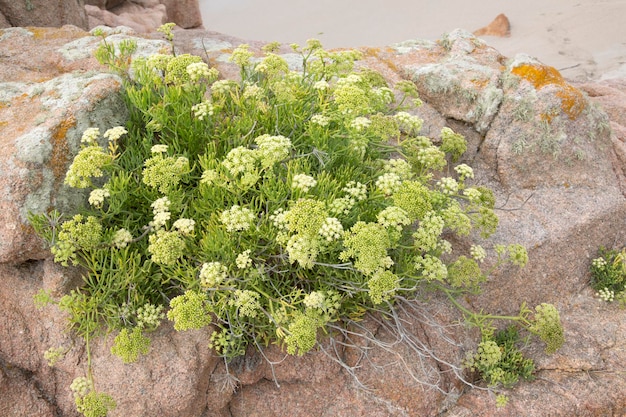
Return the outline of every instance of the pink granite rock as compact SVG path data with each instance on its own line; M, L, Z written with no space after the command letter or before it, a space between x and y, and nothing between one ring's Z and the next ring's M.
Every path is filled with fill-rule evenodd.
M37 26L42 27L58 27L69 24L86 29L88 24L87 17L82 0L63 0L55 2L52 6L48 0L28 0L22 1L4 0L0 0L0 14L4 16L5 20L13 27Z

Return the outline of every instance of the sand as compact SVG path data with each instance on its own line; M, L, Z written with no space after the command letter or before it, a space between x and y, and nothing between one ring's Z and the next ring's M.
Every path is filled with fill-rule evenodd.
M199 0L205 28L246 39L303 44L309 38L319 38L326 47L386 46L408 39L438 39L443 34L457 28L473 31L487 24L500 13L506 14L511 23L511 36L507 38L484 36L484 40L510 58L518 53L526 53L560 70L567 78L579 81L593 79L626 78L626 0L481 0L471 2L467 0L414 1L398 0Z

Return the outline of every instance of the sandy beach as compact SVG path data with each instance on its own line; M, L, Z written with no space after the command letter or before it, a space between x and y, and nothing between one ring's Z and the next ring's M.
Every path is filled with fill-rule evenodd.
M560 70L567 78L579 81L593 79L626 78L626 0L527 0L518 2L490 0L471 2L464 0L442 0L437 2L418 0L412 2L401 0L199 0L205 28L246 39L302 44L309 38L319 38L326 47L386 46L409 39L438 39L443 34L457 28L473 31L488 24L500 13L504 13L511 21L511 36L507 38L484 36L484 40L508 57L520 53L526 53Z

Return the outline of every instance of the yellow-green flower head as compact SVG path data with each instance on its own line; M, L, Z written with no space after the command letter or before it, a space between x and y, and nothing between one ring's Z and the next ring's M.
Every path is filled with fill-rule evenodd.
M442 151L452 156L453 161L455 161L465 152L467 148L467 144L464 137L461 135L456 133L451 129L447 127L443 127L441 131L441 137L442 141L441 148Z
M131 363L136 361L141 354L148 354L150 343L150 339L144 336L141 329L139 327L135 327L131 332L126 328L122 329L119 334L115 337L113 346L111 348L111 353L121 358L124 363Z
M167 68L168 62L174 58L172 55L162 54L154 54L149 56L145 62L146 67L152 69L164 72Z
M82 397L76 397L75 402L77 411L88 417L105 417L110 411L116 407L116 402L109 394L92 391Z
M80 376L82 377L77 377L71 382L70 388L74 395L78 397L82 397L86 395L91 389L91 385L86 377Z
M388 301L394 297L397 289L398 289L400 280L398 276L388 270L378 269L368 281L369 296L373 304L377 305L385 301Z
M98 145L89 145L80 150L74 159L68 170L64 183L75 188L86 188L92 186L91 178L98 178L104 175L102 168L109 164L113 161L114 157L105 151Z
M308 308L319 309L323 308L325 304L325 296L323 292L319 291L314 291L305 295L303 300L303 304Z
M157 27L157 31L163 33L168 41L172 41L174 36L173 33L173 29L176 25L175 23L169 22L162 25L158 28Z
M351 197L342 197L333 200L329 205L328 209L329 213L336 216L345 215L349 214L350 210L353 208L356 203L355 199Z
M327 90L331 87L330 86L328 82L324 80L319 80L321 81L318 81L313 84L313 88L314 90L323 91Z
M311 199L303 199L298 200L285 215L285 219L288 223L288 227L291 232L311 237L317 236L320 229L328 217L326 211L324 202Z
M288 326L289 335L285 339L287 347L287 353L293 355L297 354L301 356L311 350L315 345L317 341L317 329L323 324L320 319L312 313L304 313L298 312L295 316L294 320Z
M392 228L398 231L402 231L402 227L410 224L411 222L405 210L394 206L390 206L378 213L377 218L377 222L386 228Z
M253 57L253 53L249 51L249 44L241 44L235 49L231 55L228 60L234 63L240 67L246 67L250 65L251 59Z
M401 208L407 212L412 222L422 218L426 215L426 213L432 210L431 198L431 194L427 187L417 181L404 181L399 188L393 195L393 199L394 205Z
M82 215L78 214L72 217L72 219L62 223L61 230L58 235L58 240L61 241L71 242L77 249L90 250L94 249L101 243L103 227L102 226L97 218L93 216L89 216L85 219Z
M289 72L289 67L287 61L282 57L273 53L268 53L264 59L260 63L256 65L255 70L271 78L283 77L285 75Z
M165 82L169 84L180 85L191 82L191 78L186 68L191 64L203 62L200 57L187 54L182 54L174 57L168 61L165 73Z
M271 216L270 214L270 219L275 227L281 230L286 230L288 229L289 223L286 217L288 212L283 209L284 208L278 208Z
M290 154L292 147L291 140L283 136L271 136L266 134L258 137L254 141L258 145L257 152L263 168L266 169L271 167L275 164L287 158Z
M494 366L501 360L502 356L502 352L500 348L496 342L492 340L487 340L481 342L478 347L476 355L475 360L482 368L488 368Z
M258 156L257 151L240 146L229 151L222 163L223 166L229 171L231 175L236 176L236 175L248 172L253 172L256 170L255 166Z
M217 97L225 95L229 93L234 85L234 82L231 80L216 80L211 86L211 91L212 95Z
M353 258L355 268L366 275L370 275L382 268L387 269L394 263L387 254L387 250L391 248L392 244L389 234L385 227L377 223L366 223L360 220L348 231L344 232L344 239L343 243L346 248L339 256L341 260L346 261Z
M443 177L437 182L437 186L440 188L442 193L446 195L453 195L457 193L459 188L459 185L456 180L450 177Z
M353 119L350 123L350 128L360 132L360 131L367 130L367 128L371 125L371 121L368 118L360 116Z
M168 231L161 229L156 231L156 233L149 236L149 242L148 251L151 255L152 261L158 264L169 266L175 264L177 260L183 256L185 248L184 242L181 236L178 232Z
M291 237L287 243L286 250L289 256L290 263L295 263L296 262L303 268L308 269L312 268L316 260L320 250L320 243L317 238L304 235L298 235L296 234Z
M248 290L236 290L234 294L234 298L229 301L229 305L236 307L240 316L253 318L257 317L261 309L261 305L259 301L260 294L254 291Z
M156 329L165 316L162 305L157 306L149 303L147 303L137 309L137 327L141 329L145 329L152 330Z
M439 170L444 167L445 167L447 163L445 158L445 154L442 150L435 146L428 146L419 148L417 154L417 161L424 169L431 170Z
M391 104L395 100L395 96L393 92L390 88L386 87L379 87L373 89L374 94L386 105Z
M156 214L164 212L169 212L169 208L171 204L170 200L166 197L162 197L152 202L151 207L153 210L153 214Z
M262 100L265 94L265 90L259 86L255 84L251 84L247 83L244 88L243 95L244 99L249 99L253 101L258 101Z
M482 193L478 189L471 187L463 190L463 195L465 195L471 203L476 204L480 204L481 202L481 197Z
M220 221L225 225L228 232L237 231L244 231L249 229L256 217L252 211L245 207L241 207L238 205L233 205L230 209L223 211L220 217Z
M477 261L482 263L485 260L486 256L486 252L484 248L482 246L478 245L471 245L470 249L470 253L473 259Z
M475 287L486 279L475 259L471 259L461 255L457 260L448 266L448 280L451 286L458 288L464 287L469 288ZM474 251L478 251L477 255L481 256L480 250L475 248Z
M333 94L335 104L340 113L347 115L353 115L355 116L367 114L371 111L369 98L367 93L364 89L352 82L338 82ZM348 79L339 79L343 81Z
M186 70L192 82L204 81L210 83L216 80L219 75L219 71L215 68L209 68L207 64L203 62L195 62L188 65Z
M211 323L211 310L208 301L208 297L206 293L189 290L182 295L173 298L170 302L170 309L167 314L168 319L174 322L174 326L175 330L180 331L202 328Z
M442 217L431 211L426 214L420 223L418 228L413 235L415 241L414 244L417 249L422 252L428 252L437 249L439 237L443 231L445 223Z
M423 256L417 256L415 262L415 268L417 272L421 274L424 279L430 282L435 281L443 282L448 276L448 270L445 264L437 257L427 254Z
M189 160L185 157L164 157L161 153L154 156L145 161L143 172L143 183L157 189L162 193L165 194L178 185L184 175L189 172Z

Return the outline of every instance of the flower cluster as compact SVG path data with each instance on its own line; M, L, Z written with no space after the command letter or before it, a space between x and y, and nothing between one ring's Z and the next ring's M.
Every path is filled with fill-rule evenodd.
M198 104L194 105L191 109L197 119L201 121L208 117L213 116L215 109L213 105L210 101L205 101Z
M396 192L392 196L394 205L403 209L409 216L412 221L423 218L427 212L431 211L432 207L430 190L420 182L416 181L404 181Z
M346 249L340 253L339 257L343 262L354 258L354 267L365 275L371 275L380 269L385 269L393 265L392 259L388 256L387 252L392 246L392 241L385 227L377 223L366 223L360 220L348 231L344 232L344 245Z
M255 142L258 146L257 151L259 159L263 168L270 168L275 164L285 159L289 156L292 146L291 140L281 135L275 136L266 135L256 137Z
M329 117L321 114L316 114L311 117L310 122L321 127L325 127L328 126L331 120Z
M288 329L289 334L285 338L285 342L287 346L287 353L294 355L297 354L301 356L312 349L317 342L317 330L323 323L319 316L315 312L315 310L306 309L308 310L304 313L298 312L292 322L289 324Z
M44 352L44 358L47 362L50 367L53 367L56 363L59 360L64 356L67 350L65 348L61 347L56 347L58 348L51 347Z
M189 160L185 157L164 157L161 153L157 153L152 157L145 161L143 172L143 183L153 188L157 188L162 194L166 194L172 189L177 186L185 174L189 172Z
M194 219L180 218L173 223L173 228L183 235L189 235L193 233L195 227L195 223Z
M394 158L384 161L384 168L383 168L386 173L391 173L395 174L402 180L409 180L413 178L414 174L412 171L412 166L407 161L403 159Z
M91 191L88 200L89 204L96 208L102 208L105 198L110 197L110 193L108 189L104 188L99 189L95 189Z
M448 269L444 263L438 257L427 254L422 256L417 256L415 260L415 269L424 279L430 282L433 281L438 281L443 282L448 276Z
M426 213L419 225L419 227L413 235L415 248L422 252L428 252L437 248L439 237L443 231L444 225L444 220L433 211Z
M555 306L551 304L543 303L535 307L535 315L533 323L530 328L530 331L538 335L546 344L545 352L550 354L556 352L563 344L565 340L559 313Z
M171 214L169 210L170 204L170 200L166 197L162 197L152 202L151 206L153 210L153 214L154 216L150 226L157 230L162 229L171 218Z
M370 298L373 304L380 304L384 301L388 301L393 298L398 287L400 280L397 275L388 270L378 269L367 282L369 291L368 292Z
M174 265L178 259L182 257L185 249L185 245L184 241L179 233L175 231L168 231L160 229L149 236L149 240L148 251L151 255L152 261L158 264L165 265Z
M92 186L91 178L99 178L104 176L103 168L108 165L113 161L114 157L105 151L97 144L93 144L82 148L74 159L66 174L65 184L75 188L86 188Z
M343 227L340 221L336 218L332 217L328 217L324 222L321 227L319 231L319 235L328 242L334 241L339 239L342 235L343 231Z
M450 177L443 177L437 182L437 186L440 187L442 193L443 193L447 195L452 195L457 193L459 188L459 185L456 180Z
M402 184L401 177L397 174L392 172L388 172L378 177L375 184L378 189L386 196L392 195L397 192Z
M149 353L150 339L144 336L141 329L139 327L135 327L131 332L126 328L122 329L119 334L115 337L113 346L111 348L111 353L121 358L124 363L131 363L136 361L140 355Z
M350 122L350 127L355 130L357 131L361 131L365 130L371 125L371 121L368 118L364 117L357 117Z
M201 286L205 288L216 288L223 282L227 279L228 270L226 266L225 266L219 262L210 262L208 263L204 263L202 266L199 277Z
M170 309L167 313L167 318L174 322L174 328L179 331L194 329L199 329L211 323L210 308L208 304L208 298L206 294L207 293L189 290L183 294L173 298L170 302Z
M253 261L252 260L250 256L251 252L252 251L248 249L237 255L236 260L235 262L238 269L246 269L252 266Z
M141 329L145 329L149 331L155 330L159 325L161 321L165 316L162 305L155 305L147 303L138 308L136 312L137 328Z
M297 189L305 193L309 191L312 188L316 186L317 182L313 177L305 174L295 174L292 180L292 188Z
M229 305L236 307L238 312L241 317L245 317L256 318L262 308L259 302L260 294L257 292L249 290L236 290L234 293L234 298L229 300Z
M80 250L85 251L90 251L96 249L101 242L102 238L103 228L98 219L93 216L89 216L85 219L82 215L77 214L70 220L62 224L61 230L58 234L58 239L55 245L51 247L51 251L55 256L55 262L61 262L62 265L67 266L67 260L76 261L76 251Z
M74 395L75 402L78 412L82 413L87 417L105 417L108 413L108 412L116 407L116 403L111 396L105 393L99 393L92 389L93 385L86 377L78 377L73 380L70 387Z
M402 111L395 114L395 118L398 122L400 129L408 134L418 134L422 128L423 120L417 116L415 116L403 111Z
M406 212L402 209L398 207L394 206L389 206L379 213L378 212L377 219L378 223L385 227L392 227L398 231L402 231L402 227L410 224L411 222Z
M255 219L255 215L250 209L237 205L233 205L230 209L223 211L220 216L220 220L226 227L227 231L231 232L234 231L245 231L249 229Z

